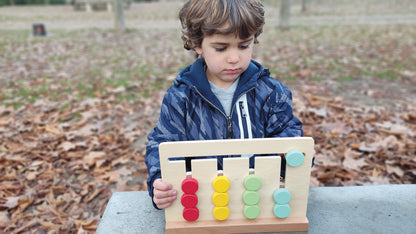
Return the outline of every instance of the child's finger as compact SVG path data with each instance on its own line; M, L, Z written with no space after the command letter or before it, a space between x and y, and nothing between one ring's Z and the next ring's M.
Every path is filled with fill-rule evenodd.
M172 185L167 183L162 182L162 180L160 179L156 179L153 184L154 189L165 191L167 191L171 189L172 189Z
M168 197L172 197L176 198L176 190L170 190L166 191L155 189L154 190L154 197L156 197L158 199L166 198Z
M154 200L155 203L159 209L163 209L169 207L175 199L172 197L170 197L159 199L155 197Z
M160 179L157 179L153 184L153 196L154 194L153 200L156 205L159 209L163 209L169 207L176 198L177 194L176 190L173 190L171 184L165 183Z

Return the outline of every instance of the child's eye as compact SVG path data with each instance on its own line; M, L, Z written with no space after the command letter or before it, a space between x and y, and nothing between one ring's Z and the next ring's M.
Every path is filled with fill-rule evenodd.
M219 52L225 51L226 47L216 47L215 50Z
M238 46L241 48L239 49L245 49L249 48L249 47L248 43L247 45L242 45Z

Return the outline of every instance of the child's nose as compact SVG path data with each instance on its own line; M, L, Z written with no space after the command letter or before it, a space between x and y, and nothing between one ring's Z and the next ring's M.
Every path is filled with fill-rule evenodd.
M227 62L233 64L235 64L239 62L239 57L238 53L233 52L229 54L227 58Z

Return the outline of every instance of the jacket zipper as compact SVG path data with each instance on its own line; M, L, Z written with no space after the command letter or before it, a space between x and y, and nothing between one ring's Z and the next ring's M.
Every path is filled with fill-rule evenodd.
M242 128L244 138L247 138L249 134L248 133L248 128L247 124L248 125L246 117L247 113L245 109L244 110L244 106L243 101L239 101L239 107L240 113L242 124L243 130Z
M231 139L233 138L232 123L232 118L229 116L227 116L227 139Z
M227 139L231 139L233 137L232 126L232 119L231 117L233 112L233 108L231 111L230 116L227 116L224 112L210 101L203 95L201 94L197 88L198 87L194 87L194 90L207 102L216 109L226 118L227 122Z
M221 113L223 114L227 121L227 139L231 139L233 138L232 123L232 117L234 109L235 103L231 109L230 116L228 116L219 108L210 101L203 95L200 92L197 88L197 87L193 86L194 90L207 102ZM241 98L243 95L256 88L257 86L257 85L253 87L240 95L237 99L237 100Z

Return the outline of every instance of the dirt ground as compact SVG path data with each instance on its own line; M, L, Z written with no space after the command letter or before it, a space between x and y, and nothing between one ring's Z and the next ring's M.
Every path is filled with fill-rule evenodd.
M291 23L295 27L339 25L357 25L361 24L388 25L400 24L405 25L416 25L416 4L412 1L404 0L396 1L388 0L359 2L361 1L340 1L336 3L329 1L312 1L313 12L301 13L299 2L295 1L292 7L292 14ZM70 5L63 6L26 6L0 7L0 34L5 33L9 30L27 30L29 36L34 23L44 23L48 32L53 35L54 31L67 30L81 30L90 28L111 29L114 25L112 13L107 11L97 11L91 12L77 11ZM362 102L363 104L396 106L400 100L412 103L416 102L415 98L416 88L414 74L411 79L403 82L381 82L377 80L359 79L341 84L331 81L325 82L326 91L330 91L335 96L343 96L345 100L353 102ZM125 10L125 20L127 28L136 29L180 29L176 14L183 1L169 1L161 3L133 3L129 9ZM278 23L278 11L276 4L266 0L266 24L265 29L275 27Z

